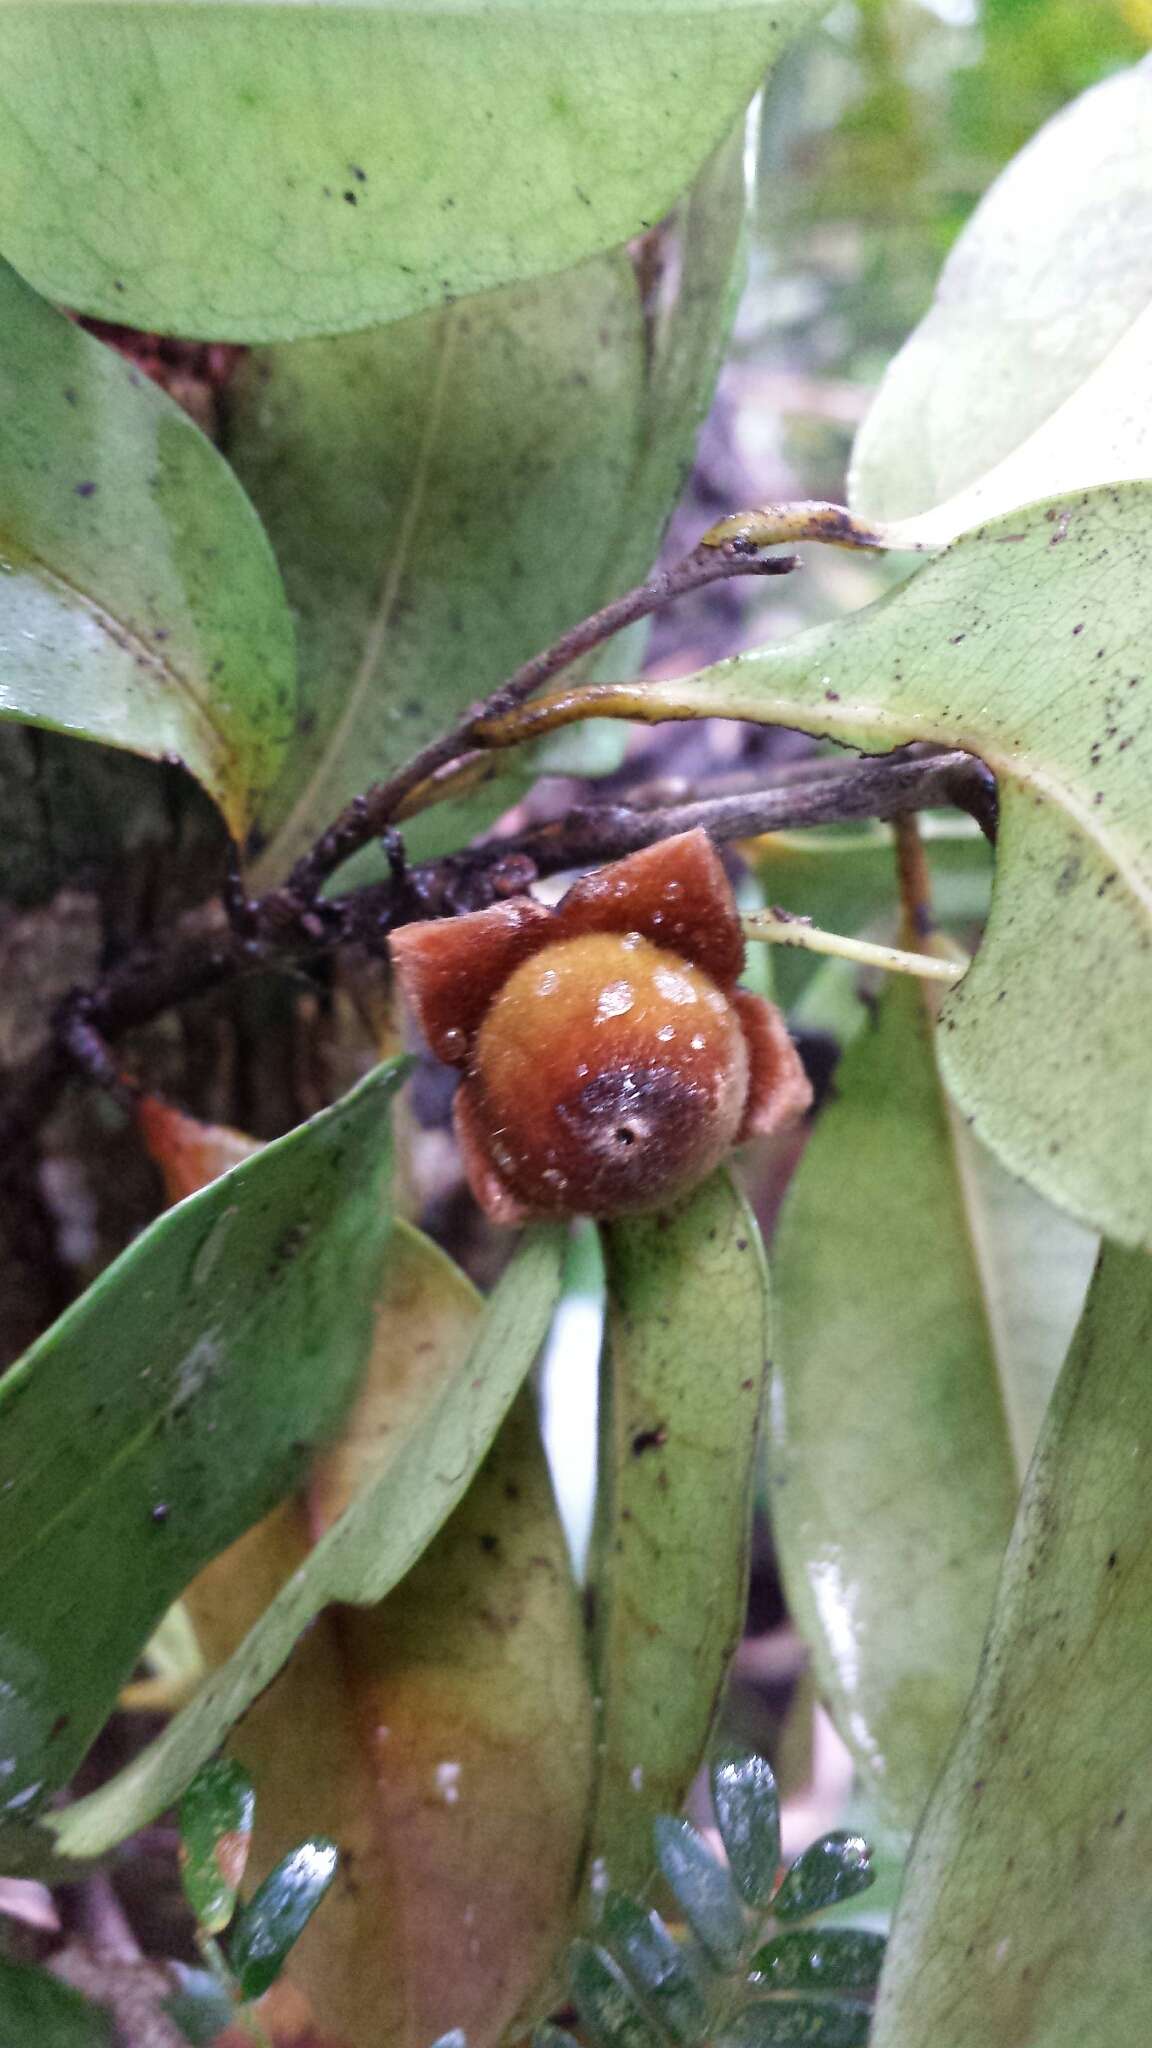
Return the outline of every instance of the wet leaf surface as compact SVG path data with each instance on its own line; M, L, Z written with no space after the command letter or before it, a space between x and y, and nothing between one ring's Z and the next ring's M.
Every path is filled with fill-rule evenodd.
M109 1784L52 1820L63 1847L72 1856L90 1854L129 1833L170 1803L285 1663L303 1630L333 1600L368 1606L382 1599L412 1566L468 1488L540 1346L559 1290L563 1236L555 1227L526 1233L488 1303L469 1357L432 1387L413 1387L402 1422L385 1438L372 1478L328 1527L305 1562L272 1596L254 1628L159 1738ZM336 1450L332 1486L344 1486Z
M649 2020L617 1963L602 1949L583 1939L572 1943L569 1964L569 1986L583 2025L596 2048L659 2048L663 2037L657 2027Z
M774 1775L764 1757L742 1753L712 1758L709 1775L714 1810L731 1873L745 1902L752 1907L767 1905L775 1889L780 1852L779 1802Z
M326 1838L316 1837L297 1845L270 1873L238 1916L228 1947L229 1960L244 2000L258 1999L271 1986L335 1879L339 1856L337 1845Z
M4 1621L0 1657L0 1751L8 1764L1 1795L10 1815L24 1814L64 1780L87 1748L161 1615L198 1569L293 1487L312 1445L333 1428L363 1368L371 1335L371 1306L387 1247L391 1104L402 1066L380 1067L357 1091L155 1222L7 1375L0 1390L0 1580Z
M798 2048L798 2044L811 2044L811 2048L864 2048L869 2039L872 2006L858 2001L809 1999L757 2001L748 2005L718 2038L721 2048Z
M737 1962L748 1933L740 1899L725 1865L713 1855L702 1835L689 1823L663 1814L653 1823L659 1869L684 1916L708 1954L722 1968L730 1968Z
M703 1752L730 1656L741 1631L758 1421L767 1362L766 1281L757 1225L727 1174L721 1172L676 1208L605 1227L611 1371L602 1393L600 1489L590 1574L594 1595L595 1690L601 1700L598 1779L590 1840L590 1862L611 1886L641 1889L652 1870L652 1817L678 1809Z
M6 264L0 266L0 716L164 759L180 760L215 799L236 835L242 836L279 768L291 733L295 688L292 626L275 562L256 515L223 459L180 408L138 370L44 302Z
M767 66L822 10L810 0L756 0L741 9L739 36L719 0L690 0L670 24L664 0L613 0L608 20L563 0L523 0L510 11L436 0L405 6L362 0L341 8L264 4L172 5L159 11L90 0L85 4L13 5L0 16L0 74L9 115L0 126L0 181L6 193L4 253L49 296L115 320L169 333L249 341L358 330L524 277L554 272L643 232L668 210L751 99Z
M683 1949L658 1914L647 1910L627 1894L609 1893L596 1931L666 2034L687 2048L705 2038L710 2018L699 1980Z
M201 1929L210 1934L220 1933L231 1922L250 1847L255 1801L251 1779L241 1766L230 1760L217 1760L204 1766L189 1786L180 1805L181 1873L185 1895Z
M874 1882L870 1853L862 1836L844 1832L832 1832L813 1843L789 1868L773 1904L774 1916L782 1920L800 1919L850 1898L867 1889Z
M772 1518L792 1612L813 1652L818 1683L869 1791L892 1824L915 1826L969 1696L1015 1506L1017 1477L1004 1403L1016 1356L999 1357L993 1341L983 1219L970 1205L960 1148L972 1142L954 1127L936 1069L929 1012L919 984L893 976L837 1070L834 1098L821 1115L785 1204L775 1250L778 1327L769 1448Z
M766 1990L871 1990L879 1980L886 1944L884 1936L866 1930L822 1929L794 1930L773 1938L753 1954L750 1970L763 1978Z

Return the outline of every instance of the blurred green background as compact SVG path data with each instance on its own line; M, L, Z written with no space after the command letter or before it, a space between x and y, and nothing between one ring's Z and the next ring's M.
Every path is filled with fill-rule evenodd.
M940 267L956 235L1002 167L1044 122L1091 84L1146 55L1152 43L1152 0L839 0L817 31L786 57L766 94L749 276L716 411L702 441L695 502L709 509L798 496L842 498L852 437L885 368L929 303ZM801 576L784 588L750 594L743 644L772 640L867 600L887 578L883 566L813 549Z

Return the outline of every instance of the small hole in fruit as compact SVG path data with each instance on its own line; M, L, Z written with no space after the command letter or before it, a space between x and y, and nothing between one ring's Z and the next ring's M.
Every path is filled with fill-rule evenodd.
M628 1126L619 1126L615 1132L615 1138L620 1145L629 1146L635 1142L635 1132Z

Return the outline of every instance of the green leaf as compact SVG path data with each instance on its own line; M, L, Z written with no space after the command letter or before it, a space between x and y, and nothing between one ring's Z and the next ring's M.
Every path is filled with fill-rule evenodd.
M710 1765L710 1784L716 1820L733 1877L747 1905L766 1906L775 1890L780 1853L779 1802L774 1774L765 1759L755 1754L714 1755Z
M976 485L971 514L952 531L1021 503L1079 485L1149 474L1152 458L1147 422L1152 258L1146 230L1152 187L1148 141L1152 126L1152 71L1143 63L1096 85L1045 125L994 184L948 256L931 310L892 364L855 445L852 502L874 519L903 519L963 497Z
M752 97L767 66L821 9L810 0L748 0L735 36L721 0L692 0L671 14L666 0L612 0L607 20L562 0L524 0L497 12L472 0L352 1L346 7L243 3L136 7L112 0L44 6L37 0L0 9L0 162L5 254L45 293L83 310L162 332L252 341L359 330L510 281L556 271L639 234L668 210Z
M1152 1102L1152 1039L1144 1026L1152 1003L1152 815L1145 800L1152 743L1148 646L1152 489L1128 483L1041 505L965 536L891 595L844 619L687 679L593 694L592 709L648 718L719 715L796 727L873 751L925 739L975 751L998 775L1001 821L991 919L973 966L943 1007L940 1060L949 1089L977 1132L1010 1170L1079 1219L1126 1244L1152 1244L1152 1178L1147 1144L1134 1142L1132 1105Z
M244 2001L260 1998L277 1979L290 1952L320 1904L335 1878L340 1853L335 1842L318 1836L296 1846L268 1876L238 1917L228 1946L229 1960Z
M703 1946L723 1969L737 1964L748 1932L740 1899L725 1866L713 1856L702 1836L688 1823L663 1814L652 1823L658 1865L686 1919Z
M645 2014L619 1967L604 1950L583 1939L572 1942L569 1958L569 1987L582 2023L595 2048L663 2048L663 2037Z
M75 1857L91 1855L132 1832L170 1803L285 1662L300 1633L332 1600L367 1606L383 1598L414 1563L468 1487L539 1347L560 1287L563 1233L550 1225L526 1233L486 1307L474 1347L461 1369L425 1405L413 1404L393 1438L373 1480L330 1527L236 1651L156 1741L106 1786L51 1819L64 1851ZM271 1147L252 1166L271 1156Z
M180 759L216 800L239 837L281 765L291 726L294 695L292 627L275 563L256 516L227 465L187 416L141 372L44 303L7 265L0 264L0 715L162 759ZM0 47L13 12L0 10Z
M577 2038L566 2030L546 2022L538 2025L534 2028L531 2036L532 2048L578 2048Z
M869 1848L862 1836L845 1832L831 1832L812 1844L790 1867L773 1902L773 1914L780 1920L800 1919L851 1897L868 1888L874 1880Z
M878 1983L886 1949L886 1940L881 1934L853 1929L794 1930L774 1938L755 1952L749 1965L750 1971L769 1991L814 1990L870 1991Z
M989 1262L987 1225L965 1171L971 1143L949 1112L937 1072L927 1002L915 981L894 976L837 1071L835 1096L821 1116L789 1193L776 1242L774 1271L779 1321L769 1457L773 1524L792 1611L814 1655L818 1683L879 1810L904 1829L915 1826L968 1699L1015 1507L1017 1478L1003 1400L1015 1359L996 1350L992 1327L1003 1277Z
M689 1962L685 1950L677 1943L658 1914L648 1911L629 1895L613 1892L607 1896L597 1931L603 1943L626 1974L637 1993L669 2038L690 2048L703 2039L709 2028L709 2014L698 1979Z
M70 1988L42 1970L9 1961L0 1956L0 2040L5 2048L113 2048L114 2038L111 2017Z
M722 1172L669 1211L611 1224L604 1231L608 1292L608 1361L601 1399L600 1475L590 1577L594 1602L594 1689L600 1700L599 1773L590 1832L590 1861L612 1886L642 1888L652 1870L651 1823L655 1814L678 1808L703 1754L720 1689L743 1622L746 1562L759 1414L767 1360L766 1279L756 1223L728 1175Z
M751 2002L718 2037L718 2048L796 2048L796 2044L811 2044L811 2048L863 2048L868 2041L873 2008L864 2002L807 1998L790 2000L762 2000Z
M646 573L675 497L718 370L745 213L741 133L710 162L676 217L667 242L680 264L679 288L654 325L645 303L644 275L625 252L369 333L255 351L229 392L229 454L272 536L296 619L301 665L300 735L270 807L271 838L255 874L272 882L371 773L382 778L538 649ZM405 835L414 854L456 846L510 802L508 776L526 774L518 758L469 797L412 823Z
M9 1761L2 1801L9 1814L22 1813L65 1779L86 1750L160 1617L198 1569L293 1487L311 1447L338 1419L367 1356L374 1294L387 1245L391 1105L404 1063L378 1068L354 1093L158 1219L13 1368L0 1386L0 1603L4 1612L0 1750Z
M956 2048L1015 2038L1043 2048L1144 2039L1152 2014L1148 1956L1148 1842L1152 1819L1152 1782L1142 1764L1152 1742L1152 1695L1148 1683L1147 1630L1152 1591L1152 1498L1146 1481L1152 1452L1152 1260L1109 1247L1104 1253L1025 1488L975 1693L961 1733L930 1804L911 1860L891 1942L874 2033L875 2048L931 2039Z
M180 1805L181 1867L184 1892L202 1930L213 1935L227 1927L232 1918L251 1843L255 1804L252 1782L247 1772L234 1760L220 1759L205 1765L188 1786Z

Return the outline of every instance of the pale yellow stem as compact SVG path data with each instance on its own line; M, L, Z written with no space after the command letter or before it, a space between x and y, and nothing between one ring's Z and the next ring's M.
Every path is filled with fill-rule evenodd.
M857 964L950 984L960 981L968 963L909 951L824 931L802 919L782 916L770 910L748 914L741 921L745 937L756 941L793 946L816 953L844 958Z

